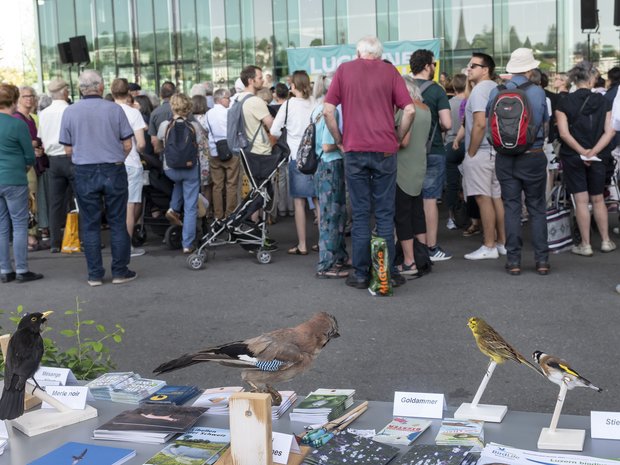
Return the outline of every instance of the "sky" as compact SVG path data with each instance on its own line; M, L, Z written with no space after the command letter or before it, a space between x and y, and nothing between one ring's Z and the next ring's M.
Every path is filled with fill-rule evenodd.
M22 43L32 44L35 37L35 32L33 10L33 0L0 0L0 4L2 7L2 27L0 27L0 67L5 67L22 68Z

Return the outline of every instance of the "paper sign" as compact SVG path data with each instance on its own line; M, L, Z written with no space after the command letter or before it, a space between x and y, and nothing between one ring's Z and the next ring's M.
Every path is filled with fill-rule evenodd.
M620 440L620 412L591 411L591 437L598 439L611 439Z
M87 386L48 386L46 389L46 393L53 397L72 409L76 410L85 409L88 390ZM55 408L43 401L41 408Z
M426 418L443 418L443 412L445 405L444 394L400 392L396 391L394 397L393 416L417 417Z
M45 367L39 367L34 376L34 378L40 386L55 386L76 385L78 384L77 380L71 370L67 368Z
M272 450L273 448L272 457L274 463L287 464L290 452L301 454L301 451L293 435L280 433L276 432L272 432Z

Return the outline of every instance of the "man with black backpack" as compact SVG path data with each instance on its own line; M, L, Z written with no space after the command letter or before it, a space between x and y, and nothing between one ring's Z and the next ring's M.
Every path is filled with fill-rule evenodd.
M522 246L521 229L522 192L524 193L531 226L536 268L538 275L547 275L550 269L547 236L546 207L546 174L547 161L543 148L545 133L545 124L549 118L544 90L540 87L528 84L532 70L538 67L540 61L534 59L532 49L520 48L513 51L505 70L513 75L511 80L491 92L488 109L489 127L493 132L490 136L492 143L498 152L495 165L505 211L506 248L507 254L506 271L512 275L519 275L521 271L521 250ZM516 117L526 124L516 125L505 124L508 119L497 108L499 97L513 92L510 103L521 109ZM510 127L519 127L522 134L511 134ZM511 138L516 142L508 147Z

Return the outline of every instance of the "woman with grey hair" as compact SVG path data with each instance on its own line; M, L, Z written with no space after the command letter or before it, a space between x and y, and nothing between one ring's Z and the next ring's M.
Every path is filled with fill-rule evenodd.
M323 119L323 100L331 83L333 75L319 75L314 82L313 95L318 103L311 115L311 121L315 122L316 128L316 141L315 150L319 158L319 164L314 179L320 212L319 217L319 258L316 275L319 278L346 278L350 273L342 269L347 265L349 256L346 250L345 239L345 226L347 217L343 154L339 150ZM341 125L341 113L339 105L335 113L337 122Z
M612 140L615 134L611 122L611 104L601 94L593 93L592 89L597 75L596 69L587 61L581 61L569 73L569 77L576 87L576 91L565 96L558 104L556 114L558 129L562 142L560 153L566 185L569 193L573 194L576 207L576 217L581 239L581 243L572 247L571 253L584 256L593 256L593 251L590 242L590 228L591 216L588 204L592 203L592 211L602 240L601 252L612 252L617 246L610 240L608 228L608 214L603 195L608 171L613 165L611 152L613 148Z

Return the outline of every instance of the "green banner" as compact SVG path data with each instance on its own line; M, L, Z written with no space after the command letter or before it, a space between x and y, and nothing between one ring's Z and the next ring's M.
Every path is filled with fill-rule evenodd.
M334 72L341 63L356 59L356 44L351 44L341 45L300 48L287 48L289 71L304 70L311 75L324 74ZM440 57L440 42L438 38L428 40L383 42L383 59L389 60L402 74L406 74L410 71L409 66L409 58L414 51L420 49L427 49L433 52L438 62Z

